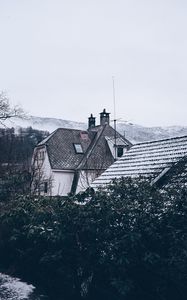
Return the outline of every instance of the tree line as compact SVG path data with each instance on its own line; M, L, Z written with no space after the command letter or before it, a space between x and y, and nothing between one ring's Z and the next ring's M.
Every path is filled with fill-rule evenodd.
M20 128L16 130L13 128L0 128L0 201L15 196L15 194L20 193L24 194L29 192L31 180L31 161L33 153L34 147L49 134L48 132L34 129L31 127L26 128Z
M15 197L18 194L28 194L30 190L31 178L31 161L34 148L38 143L46 137L49 133L45 131L36 130L31 127L25 128L20 128L15 130L14 128L7 128L6 124L6 120L12 118L22 118L26 117L25 113L21 107L17 105L10 105L9 99L5 92L0 92L0 124L2 128L0 128L0 201L10 200L10 199Z

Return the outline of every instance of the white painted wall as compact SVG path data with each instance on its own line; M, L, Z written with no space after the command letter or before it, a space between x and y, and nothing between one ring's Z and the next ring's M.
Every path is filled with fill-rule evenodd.
M67 196L69 192L70 193L74 176L74 171L59 170L61 171L51 169L51 167L49 159L45 145L44 147L36 148L34 153L33 156L33 163L35 167L35 175L36 180L40 179L41 184L40 193L42 195L54 196L58 195L63 196ZM44 194L43 188L44 184L42 183L47 182L48 188L48 192Z
M45 150L44 157L44 161L42 166L42 170L44 175L44 178L49 178L53 175L52 174L51 168L48 155L46 149Z
M32 168L34 179L33 177L32 191L35 193L43 195L51 195L51 184L53 179L53 175L52 173L50 164L47 152L45 146L41 147L34 150L34 152L32 160ZM48 193L45 194L43 189L44 187L44 182L48 182Z
M41 195L55 196L59 195L60 196L67 196L71 191L71 189L74 177L74 171L72 170L55 170L51 169L51 165L50 164L48 155L45 146L35 150L38 152L38 157L40 157L39 162L38 160L37 164L39 163L41 167L40 166L40 171L42 175L41 177L41 181L44 182L48 182L48 190L47 194L41 191L40 192ZM88 187L89 187L92 182L100 175L97 170L90 171L86 171L82 170L84 171L80 171L80 174L77 187L76 193L83 191Z
M79 172L81 173L80 174L77 187L76 193L80 193L78 192L83 191L89 187L90 185L101 173L98 173L98 170L87 171L83 170Z
M69 192L70 193L74 176L74 172L72 171L67 171L63 170L61 171L53 170L53 174L52 189L52 196L60 195L61 196L67 196Z

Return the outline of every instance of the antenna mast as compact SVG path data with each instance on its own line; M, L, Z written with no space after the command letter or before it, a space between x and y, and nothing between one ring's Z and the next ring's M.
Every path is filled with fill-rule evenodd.
M112 76L113 88L113 97L114 113L114 131L115 129L114 138L114 159L116 162L117 158L117 152L116 154L117 150L117 148L116 141L117 143L116 128L116 120L117 122L116 117L116 104L115 89L115 85L114 76Z

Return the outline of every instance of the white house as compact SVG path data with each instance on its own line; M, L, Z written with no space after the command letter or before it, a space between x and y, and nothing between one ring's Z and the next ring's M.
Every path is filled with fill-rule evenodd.
M88 131L83 131L75 129L59 128L38 144L34 151L32 163L33 177L33 181L32 188L35 193L55 196L56 195L65 196L71 193L76 193L85 189L89 186L91 182L103 172L117 159L122 156L127 149L133 145L130 142L117 132L110 125L109 113L104 110L100 115L100 125L96 126L95 123L95 117L91 114L88 120Z

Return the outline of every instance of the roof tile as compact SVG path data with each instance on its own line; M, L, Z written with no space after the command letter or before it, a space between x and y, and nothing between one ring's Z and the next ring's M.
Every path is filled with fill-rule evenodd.
M170 168L179 161L185 156L187 155L187 136L183 136L185 137L180 137L163 140L161 140L136 144L129 149L120 159L113 164L100 176L92 183L92 187L97 187L110 183L114 178L125 177L136 177L142 175L148 177L155 178L166 168Z

